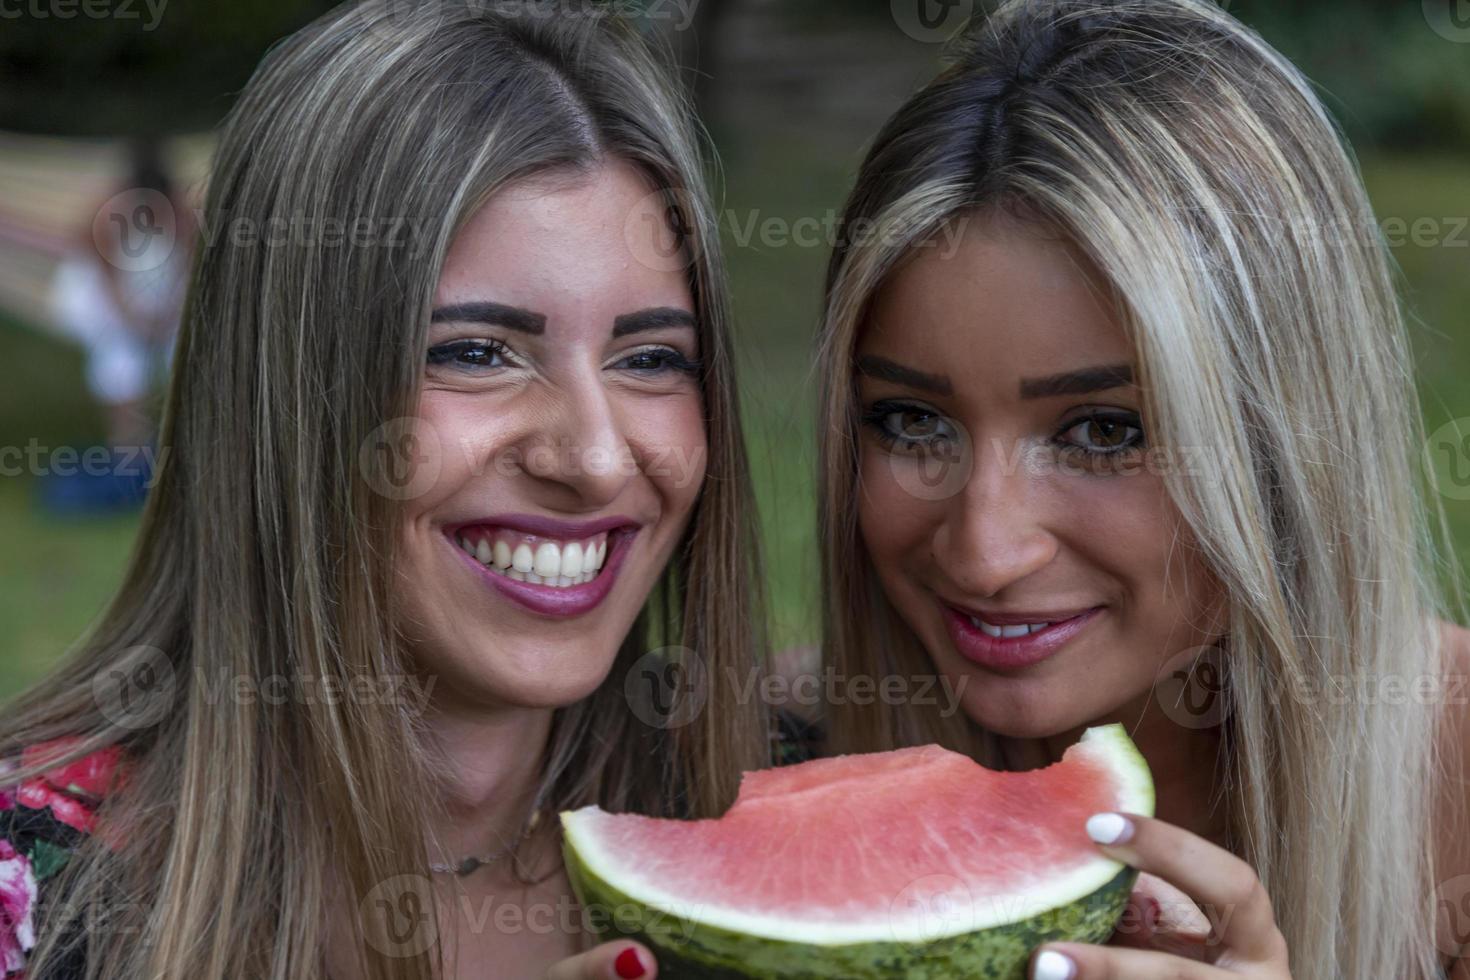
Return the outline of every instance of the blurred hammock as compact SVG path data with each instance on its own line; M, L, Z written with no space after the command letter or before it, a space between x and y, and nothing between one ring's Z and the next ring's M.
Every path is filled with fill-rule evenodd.
M129 158L126 140L64 138L0 132L0 307L11 319L59 336L61 331L49 312L48 293L55 268L65 252L87 244L91 222L99 206L127 180ZM211 138L208 134L166 139L161 148L172 179L191 201L196 199L207 169Z

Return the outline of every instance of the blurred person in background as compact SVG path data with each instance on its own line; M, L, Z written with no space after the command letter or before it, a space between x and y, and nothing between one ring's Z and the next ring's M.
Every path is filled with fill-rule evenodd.
M180 206L156 140L145 138L134 141L130 149L130 174L98 208L73 249L59 263L52 282L50 300L53 317L64 333L82 345L86 355L85 376L90 395L104 412L112 463L102 471L89 466L64 474L51 474L41 485L42 504L57 512L84 512L140 502L150 481L152 453L139 451L154 444L155 424L147 403L168 370L182 306L188 261L186 208Z

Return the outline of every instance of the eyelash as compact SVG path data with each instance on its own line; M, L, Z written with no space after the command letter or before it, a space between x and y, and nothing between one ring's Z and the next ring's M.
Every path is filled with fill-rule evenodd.
M514 356L506 345L499 341L491 340L462 340L430 348L427 355L427 363L432 366L450 365L455 367L472 368L482 367L488 369L517 365ZM651 367L633 367L628 369L641 374L656 374L671 370L693 376L698 374L702 367L702 362L696 358L688 358L672 347L656 346L634 350L617 363L623 364L636 358L658 357L658 365ZM488 350L492 359L498 356L505 364L468 364L456 361L466 353L482 349Z
M679 351L671 347L657 346L633 351L624 357L620 364L636 358L655 356L659 358L659 366L651 368L630 368L638 372L658 373L668 370L672 370L691 376L697 376L702 368L702 362L697 358L687 358Z
M1124 413L1096 412L1070 420L1053 438L1064 452L1078 453L1093 459L1103 459L1139 449L1143 444L1141 421L1136 415ZM895 414L910 413L946 422L941 414L922 406L899 402L884 401L875 403L861 417L861 421L872 429L886 448L910 451L933 448L941 442L954 438L953 433L942 436L933 435L917 438L893 432L886 422ZM1102 425L1106 424L1118 425L1137 431L1135 435L1119 446L1107 448L1094 448L1076 443L1060 441L1064 434L1083 425Z
M490 351L492 357L498 356L505 360L511 360L509 348L501 342L494 340L462 340L430 348L427 355L427 363L431 366L439 366L453 363L459 357L469 350L484 349ZM497 367L506 365L460 364L453 364L458 367Z
M1136 415L1120 413L1093 413L1072 420L1057 434L1058 438L1065 433L1084 425L1103 425L1110 424L1133 430L1135 434L1118 446L1096 449L1074 443L1068 443L1063 446L1064 451L1078 452L1094 459L1103 459L1135 451L1143 447L1144 437L1140 420Z
M872 405L861 417L861 421L872 429L886 448L896 448L907 451L932 448L949 437L932 436L917 438L892 431L887 424L887 419L896 414L911 413L943 421L943 417L938 413L918 405L886 401L880 401Z

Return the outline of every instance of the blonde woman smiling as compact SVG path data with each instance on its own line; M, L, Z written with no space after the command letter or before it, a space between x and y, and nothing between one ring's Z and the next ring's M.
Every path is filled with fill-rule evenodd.
M63 666L4 712L0 741L12 769L1 801L4 975L233 980L237 978L654 977L649 952L624 941L587 950L558 851L556 811L587 804L667 815L716 815L733 799L737 775L765 758L762 720L720 685L755 663L752 513L731 371L726 293L693 130L683 102L628 25L604 16L550 18L508 5L417 5L411 12L368 3L340 10L274 48L230 114L220 139L202 224L223 230L196 263L161 440L167 453L120 593ZM630 712L623 682L635 662L664 645L696 650L709 668L709 708L680 728L647 723ZM364 241L342 230L407 229ZM515 928L497 910L508 903L524 913Z
M1470 872L1470 830L1463 821L1465 708L1444 695L1466 671L1469 643L1435 584L1445 555L1442 511L1419 491L1421 434L1406 335L1392 288L1389 261L1355 165L1307 80L1258 36L1214 6L1193 0L1030 0L1008 3L966 36L946 71L907 102L876 137L846 208L843 225L886 229L832 256L823 336L822 510L827 664L842 676L938 673L966 685L954 717L917 705L833 705L828 749L841 753L939 741L997 767L1031 767L1055 760L1086 726L1119 720L1132 732L1158 780L1158 819L1100 814L1086 828L1107 852L1142 869L1139 926L1104 946L1060 945L1037 952L1030 967L1037 978L1370 980L1470 975L1451 923L1435 920L1438 887ZM1363 677L1441 692L1425 699L1332 695L1334 681ZM1177 680L1199 687L1214 670L1223 699L1212 718L1189 714Z

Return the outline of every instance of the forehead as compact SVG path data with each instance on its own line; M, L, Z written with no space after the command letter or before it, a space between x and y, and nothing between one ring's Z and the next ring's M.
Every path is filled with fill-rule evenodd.
M564 169L522 180L497 192L467 220L447 252L435 298L436 304L488 298L553 314L592 304L609 306L690 305L686 271L648 260L655 246L667 250L668 230L661 196L647 177L625 161L609 161L584 172Z
M924 360L930 367L948 365L950 374L981 373L991 377L1045 374L1103 363L1127 363L1133 359L1132 346L1108 297L1105 281L1092 263L1069 239L1042 225L971 213L955 217L948 231L914 248L914 253L887 281L875 296L859 342L860 350L908 361Z

